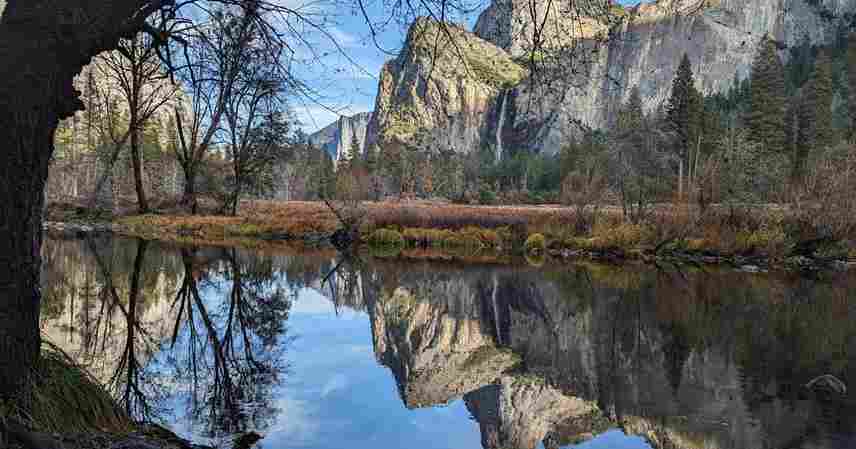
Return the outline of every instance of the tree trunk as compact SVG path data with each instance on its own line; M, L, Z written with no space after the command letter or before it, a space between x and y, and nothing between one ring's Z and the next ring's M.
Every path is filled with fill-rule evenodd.
M53 140L59 120L69 117L84 106L73 86L73 77L100 52L116 48L119 37L141 27L141 20L158 6L156 0L117 0L109 2L97 2L86 0L7 0L0 19L0 148L0 283L0 398L11 398L26 392L27 381L39 357L40 343L39 330L42 208L44 203L43 191L48 173L48 165L54 149Z
M196 177L195 168L188 162L183 168L185 179L183 196L181 201L182 205L188 209L192 214L196 214L198 211L198 205L196 195L196 183L195 179Z
M40 347L39 321L40 299L39 279L40 275L41 228L44 182L47 175L47 157L32 148L51 148L54 128L40 126L50 114L45 108L31 114L17 114L0 105L0 123L13 125L0 127L0 143L4 147L0 154L0 233L3 237L0 241L0 398L11 398L25 386L38 359Z
M23 41L24 34L5 23L9 16L8 11L0 25L0 126L0 225L0 330L0 398L9 398L18 394L31 378L40 351L39 317L41 295L39 288L43 191L48 172L48 164L53 151L54 134L60 119L61 88L58 74L43 60L51 57L34 51L32 42Z
M136 115L132 113L131 122L132 129L130 131L131 154L135 183L135 187L137 195L138 205L138 210L140 214L144 214L148 212L149 208L143 183L142 174L142 163L140 151L139 132L139 128Z

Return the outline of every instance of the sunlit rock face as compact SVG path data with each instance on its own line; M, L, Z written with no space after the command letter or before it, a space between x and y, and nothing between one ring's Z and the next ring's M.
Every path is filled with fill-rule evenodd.
M440 45L444 55L433 65L426 56L432 46L416 41L414 30L433 26L424 21L415 23L402 54L383 68L376 105L378 113L369 128L369 142L415 142L417 136L429 136L428 141L465 153L491 146L502 157L511 148L553 153L586 128L605 128L611 125L621 104L627 100L632 87L638 86L647 112L662 108L670 92L671 83L683 53L689 55L699 89L707 95L728 90L736 78L745 79L764 39L775 39L786 58L786 49L801 42L806 37L814 44L830 43L842 27L848 27L856 11L856 0L662 0L623 9L601 1L576 2L578 10L568 11L563 2L496 0L480 16L474 31L478 38L462 30L455 31L464 57L454 55L452 45ZM527 78L526 60L541 47L551 52L559 48L574 48L556 61L542 63L552 82ZM482 83L466 75L461 63L475 53L480 65L499 68L498 73L514 73L499 83ZM535 29L542 31L534 43Z
M417 19L410 28L404 48L397 58L385 64L380 75L379 86L374 115L369 125L369 144L376 143L384 149L396 146L417 145L424 148L445 149L466 153L478 150L487 140L497 138L492 126L499 121L500 94L507 88L519 83L527 72L503 50L456 25L449 25L445 30L427 18Z
M488 320L482 318L482 308L477 288L464 280L441 278L413 279L392 290L381 293L368 311L371 317L375 352L380 362L389 367L395 375L403 401L408 408L415 408L443 404L490 383L519 361L510 351L498 349Z
M699 275L686 281L642 270L571 269L548 276L524 270L499 269L450 275L417 271L387 279L382 288L370 283L367 295L376 355L394 373L403 401L409 408L440 404L462 397L480 427L483 448L554 448L576 443L615 427L646 439L655 448L839 447L833 439L818 438L796 444L808 434L825 429L823 404L797 394L800 386L825 369L815 361L798 362L774 345L776 329L752 327L773 315L798 313L790 309L799 286L774 281L751 285L730 278L740 274ZM747 353L764 354L764 360L746 359L735 348L748 346ZM731 303L708 292L722 291L729 285ZM849 325L840 322L830 334L846 332ZM808 357L817 357L818 348L805 348Z
M688 54L696 75L697 87L707 94L725 91L731 87L735 77L746 78L762 41L768 36L778 42L783 49L797 44L806 36L814 43L830 43L842 25L847 24L856 9L855 0L661 0L625 10L615 26L615 33L606 43L597 45L599 51L576 61L576 74L569 73L567 85L547 90L524 83L515 97L515 129L531 129L534 122L544 129L529 139L529 146L551 152L579 132L579 124L595 128L610 126L619 106L628 99L631 87L639 86L645 108L649 112L663 105L669 95L672 79L683 54ZM525 52L530 37L525 34L526 27L532 25L528 10L508 0L497 0L482 15L475 29L479 35L512 52ZM578 20L581 30L592 29L588 19ZM545 27L547 34L561 28ZM561 35L553 40L561 41Z
M335 122L323 128L310 136L310 143L328 152L333 159L338 162L347 156L357 156L362 155L365 150L367 128L372 116L372 112L364 112L349 116L342 116ZM354 138L359 148L359 154L355 155L351 155Z
M483 449L515 448L524 449L535 449L539 442L556 440L557 436L551 433L556 431L560 424L598 414L598 409L595 403L576 397L567 395L536 376L503 376L495 383L467 394L465 400L467 407L479 423L481 432ZM551 447L551 443L545 443L545 447Z

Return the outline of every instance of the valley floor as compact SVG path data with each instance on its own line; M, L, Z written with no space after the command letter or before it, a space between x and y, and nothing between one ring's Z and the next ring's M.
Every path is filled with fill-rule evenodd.
M625 219L619 206L603 206L593 215L590 209L581 214L569 207L554 205L475 206L423 201L362 202L357 208L335 203L341 214L359 217L361 241L382 255L410 255L414 257L431 257L443 253L469 256L496 256L520 253L564 259L583 258L620 262L629 261L679 260L707 264L729 264L737 266L811 269L827 267L848 268L856 265L856 247L852 238L839 232L835 237L818 230L829 228L822 224L805 222L805 213L799 216L787 207L775 205L732 206L714 205L703 214L691 206L663 204L653 207L644 219L633 222ZM172 211L143 215L126 215L113 218L112 230L123 235L187 243L256 247L290 245L327 246L330 236L341 226L335 214L324 202L243 201L238 216L193 215ZM48 221L71 222L82 212L53 206L48 213Z

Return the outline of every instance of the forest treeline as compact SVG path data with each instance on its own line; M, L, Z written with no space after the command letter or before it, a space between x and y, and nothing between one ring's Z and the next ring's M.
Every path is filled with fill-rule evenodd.
M704 213L711 205L784 204L825 218L823 225L843 234L849 233L849 217L854 209L856 154L853 143L856 131L856 38L842 32L830 46L813 46L807 37L798 45L783 51L777 42L766 39L747 78L734 77L730 90L705 96L696 86L692 62L685 54L675 75L670 96L663 105L653 105L639 86L628 86L629 96L606 129L582 129L577 138L550 155L510 148L500 161L490 144L465 154L431 146L418 137L408 144L370 145L363 151L356 136L339 160L312 144L290 112L288 75L275 70L277 51L261 44L261 31L232 11L218 12L211 28L198 30L195 54L187 55L189 71L180 81L162 71L146 37L126 42L121 50L102 57L86 78L84 93L87 111L64 123L57 132L57 159L78 160L80 153L96 153L96 160L110 167L122 162L134 184L138 213L150 211L144 179L164 177L164 166L147 161L172 160L181 178L173 188L180 205L197 212L199 196L215 204L213 212L237 214L241 198L376 200L387 198L440 198L464 204L522 204L561 203L581 212L580 231L590 231L598 208L607 204L619 205L625 219L637 224L649 218L658 203L685 203ZM93 197L103 180L98 178Z

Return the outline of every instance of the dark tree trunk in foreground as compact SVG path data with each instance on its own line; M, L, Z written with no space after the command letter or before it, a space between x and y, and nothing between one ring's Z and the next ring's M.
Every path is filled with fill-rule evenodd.
M54 133L60 120L84 108L73 86L73 78L96 53L115 48L121 35L137 31L144 20L162 0L9 0L0 19L0 398L10 398L23 391L38 358L40 346L39 327L40 292L39 287L43 190L53 149ZM0 0L0 10L5 3Z

